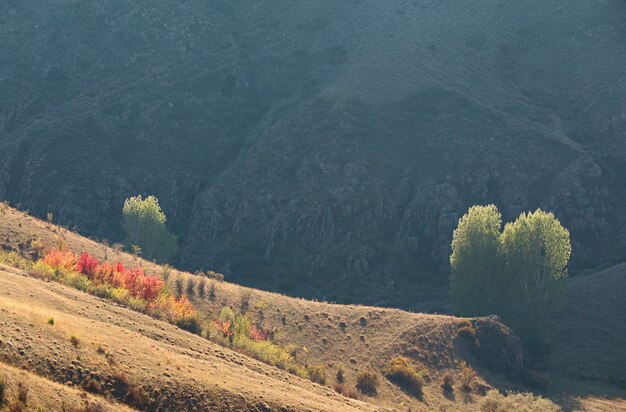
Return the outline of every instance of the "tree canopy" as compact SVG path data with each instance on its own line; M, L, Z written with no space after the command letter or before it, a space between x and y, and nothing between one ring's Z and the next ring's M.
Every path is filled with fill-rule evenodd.
M513 222L506 224L503 231L501 215L495 205L474 206L461 218L453 236L450 260L451 268L450 276L451 298L456 314L467 316L479 316L489 314L498 314L517 331L531 348L539 346L547 317L559 302L561 281L567 276L567 267L571 253L570 232L563 227L554 214L539 209L532 213L523 213Z
M168 231L166 225L167 220L165 215L162 211L157 198L153 196L149 196L144 199L140 195L126 199L123 208L124 227L126 234L126 245L129 249L137 245L140 249L142 254L145 258L160 261L167 261L176 255L178 248L176 236Z
M473 206L459 221L458 226L453 235L452 246L452 253L450 257L451 275L451 294L456 313L463 315L473 316L489 314L494 309L498 268L498 252L499 238L502 225L502 216L494 204L486 206Z

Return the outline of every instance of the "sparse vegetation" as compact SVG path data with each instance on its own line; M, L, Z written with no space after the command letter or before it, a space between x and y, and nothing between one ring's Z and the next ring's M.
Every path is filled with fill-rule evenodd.
M385 374L389 380L397 384L407 392L419 398L423 396L423 387L425 383L424 378L425 372L422 370L417 371L407 358L399 356L392 360Z
M344 383L345 379L343 366L340 365L337 370L336 375L336 379L337 383Z
M374 372L368 371L364 371L357 374L357 379L356 388L362 393L370 396L374 396L377 394L378 382L378 376Z
M21 269L26 270L30 269L32 265L31 261L23 257L18 253L14 251L12 252L8 252L0 249L0 264L4 264Z
M212 340L223 345L234 349L269 364L280 368L301 377L309 377L307 370L298 364L293 355L288 349L278 345L269 339L270 331L260 325L255 324L248 315L234 312L231 308L226 306L221 311L219 319L214 319L208 326L208 337Z
M462 324L457 330L457 334L458 336L471 342L474 342L476 338L476 329L472 326L470 322L467 322L467 324Z
M444 392L449 393L453 392L454 381L454 377L451 372L446 372L442 377L441 384L441 388L442 388Z
M362 397L356 389L350 386L343 383L337 383L332 387L335 391L343 396L354 399L359 400L363 399L362 398Z
M474 369L465 361L460 361L460 381L462 388L466 391L470 391L473 383L476 377L476 373Z
M53 316L49 316L47 319L47 323L52 326L55 324L55 321Z
M8 384L7 379L5 375L0 375L0 406L2 406L5 402L6 401L7 387Z
M206 294L206 286L207 282L205 278L203 276L198 282L198 293L199 297L204 298Z
M480 412L505 412L514 411L537 412L560 412L561 408L549 400L529 393L507 393L505 396L496 390L490 390L480 403Z
M326 381L326 371L324 365L308 365L306 368L309 378L312 381L323 385Z
M18 382L17 385L17 398L23 405L27 405L28 403L28 398L30 389L29 388L26 384L22 382Z
M212 281L209 288L209 297L212 302L215 301L216 295L216 287L215 282Z
M7 404L7 411L10 412L21 412L25 411L25 405L16 398L15 398Z
M242 313L246 313L248 310L251 297L251 295L249 292L245 292L241 295L240 302L240 309Z
M175 281L175 292L177 297L179 297L183 295L184 283L184 281L182 277L178 277Z
M92 378L90 378L85 382L83 386L86 391L93 393L98 394L102 393L103 389L101 383L96 380Z
M80 340L77 336L73 335L70 336L70 340L71 344L75 347L78 347L80 344Z
M186 294L189 296L194 296L195 294L195 280L191 275L187 280Z

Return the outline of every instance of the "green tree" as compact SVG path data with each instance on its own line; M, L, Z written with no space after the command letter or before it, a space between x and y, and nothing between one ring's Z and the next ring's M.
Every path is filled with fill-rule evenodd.
M499 253L503 258L505 269L504 273L508 287L506 299L509 303L502 315L525 340L530 347L534 346L542 341L542 334L546 319L550 312L559 302L559 294L562 281L567 275L567 267L571 252L571 248L569 231L563 227L553 214L538 210L533 213L522 213L515 222L506 225L500 239Z
M460 315L475 316L491 314L495 312L499 290L499 259L498 252L499 238L502 225L502 217L495 204L485 206L473 206L459 221L458 226L453 235L452 246L452 253L450 257L451 271L450 275L451 297L455 312Z
M124 227L126 234L126 245L129 249L135 246L139 246L142 254L145 258L155 260L162 262L170 259L176 255L178 248L177 237L166 229L166 217L161 209L157 198L153 196L149 196L144 199L140 196L137 196L126 199L123 209Z

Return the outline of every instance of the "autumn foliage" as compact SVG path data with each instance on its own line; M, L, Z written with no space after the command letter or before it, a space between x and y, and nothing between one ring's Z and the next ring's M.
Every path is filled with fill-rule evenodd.
M76 270L76 266L77 262L76 256L71 250L67 249L60 250L55 249L46 254L43 260L45 264L56 269L60 269L70 271Z
M182 295L178 299L170 295L163 280L157 276L146 274L141 267L126 267L120 262L114 265L107 262L100 263L98 259L84 252L78 257L69 249L55 249L48 252L43 259L43 263L55 270L59 270L70 273L78 273L85 276L92 286L108 288L112 290L122 290L121 294L115 296L128 296L145 303L138 305L151 314L190 330L196 331L199 327L198 316L197 312L186 296Z

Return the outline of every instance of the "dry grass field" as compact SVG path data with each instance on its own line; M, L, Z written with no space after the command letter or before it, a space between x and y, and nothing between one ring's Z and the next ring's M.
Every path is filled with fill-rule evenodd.
M507 379L489 359L477 355L456 331L468 321L450 316L408 313L400 310L307 301L208 279L204 295L198 288L202 277L173 270L168 274L168 283L173 289L182 283L195 307L208 319L216 318L224 306L245 311L275 331L275 341L282 346L293 348L298 363L325 367L325 381L322 385L293 375L173 326L116 304L59 284L29 277L27 272L4 265L0 267L0 372L10 377L10 381L28 380L34 405L40 403L47 410L62 410L58 399L63 398L76 405L97 400L107 410L122 410L127 407L156 410L234 410L344 411L357 410L436 411L479 410L488 389L527 391L520 383ZM597 304L612 305L620 301L618 288L613 298L597 303L593 288L582 284L586 279L572 279L567 292L581 303L570 308L582 311L578 321L584 332L607 338L591 347L592 342L565 336L572 326L570 318L559 320L554 340L562 343L553 360L552 385L546 395L567 410L626 410L624 391L592 376L576 376L575 371L594 371L594 356L602 356L595 365L599 368L611 357L622 357L615 370L622 371L624 348L623 320L611 318L613 305L586 318L581 315L594 309ZM164 268L5 207L0 213L0 244L6 249L19 250L27 254L33 245L53 245L61 241L74 251L87 251L100 259L140 265L149 272L162 275ZM390 360L402 355L424 371L423 395L412 395L385 377ZM345 386L353 390L360 372L371 371L379 378L376 395L360 395L360 400L348 399L333 390L339 368L343 371ZM516 353L515 338L495 321L473 321L482 343L490 348L483 326L507 343L493 346L508 356ZM467 361L478 373L467 389L462 388L461 361ZM617 268L608 273L591 275L588 281L621 280ZM453 378L452 387L443 390L442 381L447 374ZM493 360L501 361L506 355L494 354ZM97 399L87 392L97 393L103 397ZM598 335L607 332L615 335Z

